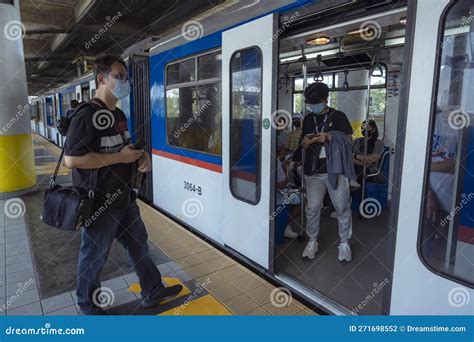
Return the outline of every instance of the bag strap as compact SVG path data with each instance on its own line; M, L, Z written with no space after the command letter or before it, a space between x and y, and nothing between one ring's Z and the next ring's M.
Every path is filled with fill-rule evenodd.
M56 178L58 174L60 167L64 154L64 149L65 148L61 149L61 153L56 166L55 170L49 184L50 189L55 183L56 179Z
M61 153L55 168L55 170L49 184L49 188L50 188L55 185L56 180L64 155L64 146L61 150ZM97 177L98 169L95 169L95 171L92 176L89 177L89 196L90 198L94 197L94 193L93 189L97 186ZM75 115L78 110L86 106L87 105L91 105L102 106L101 104L92 100L89 101L84 103L75 108L74 110L69 117L71 119L73 115ZM93 182L90 182L92 178Z

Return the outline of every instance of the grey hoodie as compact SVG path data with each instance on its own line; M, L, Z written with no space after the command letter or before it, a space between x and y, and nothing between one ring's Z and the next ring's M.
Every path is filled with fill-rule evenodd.
M356 179L356 175L353 162L352 155L353 146L352 141L348 135L340 131L330 131L331 137L329 142L325 144L327 155L327 169L329 181L333 189L337 189L337 176L340 174L350 179Z

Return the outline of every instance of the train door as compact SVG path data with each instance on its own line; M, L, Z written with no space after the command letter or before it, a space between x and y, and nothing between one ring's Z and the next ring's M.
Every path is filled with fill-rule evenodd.
M275 107L274 86L275 71L273 62L276 58L274 33L276 20L274 15L269 15L224 32L222 36L222 88L223 100L222 104L223 150L224 198L224 221L222 227L223 240L226 245L241 255L266 268L269 267L270 216L272 205L270 198L271 178L273 168L271 116Z
M399 176L391 167L397 145L400 94L403 78L401 70L405 48L407 9L403 2L377 7L372 6L370 1L349 2L342 16L340 8L324 8L329 4L321 4L306 8L309 13L302 15L302 10L281 17L279 32L283 32L279 42L278 111L280 116L276 143L277 165L283 174L275 192L274 269L276 277L331 312L341 314L379 315L390 313L386 298L390 294L393 247L396 235L390 219L396 210L396 195L398 189L392 185ZM355 153L339 154L327 145L322 155L312 148L303 153L299 146L303 134L302 125L306 134L324 131L340 138L349 143L347 135L351 135ZM323 83L318 89L329 89L326 106L319 110L305 103L304 89ZM333 186L330 179L330 160L338 157L355 167L355 177L339 177ZM300 177L303 163L306 177Z
M151 141L151 117L150 98L148 95L150 92L149 67L149 56L142 56L134 55L130 56L129 63L131 75L134 81L134 85L132 88L132 94L128 98L132 103L127 106L129 113L134 118L129 118L130 124L133 125L130 130L135 141L144 140L147 144L144 149L152 156ZM153 201L153 191L152 176L146 176L142 187L139 191L139 195L144 199L151 202ZM122 107L125 112L128 110Z
M413 38L409 90L405 95L407 99L407 113L404 148L396 247L391 304L391 314L432 314L473 315L474 259L474 175L474 99L474 3L470 0L418 0L411 6L416 7L416 25Z

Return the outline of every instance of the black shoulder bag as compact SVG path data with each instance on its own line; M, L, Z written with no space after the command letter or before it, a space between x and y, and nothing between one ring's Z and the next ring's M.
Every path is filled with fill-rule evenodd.
M92 216L94 208L94 191L97 181L97 174L98 170L93 170L89 183L89 191L80 187L70 186L62 186L56 183L56 179L64 154L64 149L60 156L54 173L49 186L43 193L44 201L41 214L41 218L42 222L48 225L62 230L77 231L86 224L86 220Z
M62 230L75 231L86 225L87 220L92 216L94 209L94 191L97 185L97 174L98 170L90 170L91 174L89 178L89 189L85 190L84 188L72 186L62 186L56 183L56 179L64 154L64 148L61 153L52 178L49 185L48 189L45 190L43 195L44 199L41 215L41 221L48 225Z

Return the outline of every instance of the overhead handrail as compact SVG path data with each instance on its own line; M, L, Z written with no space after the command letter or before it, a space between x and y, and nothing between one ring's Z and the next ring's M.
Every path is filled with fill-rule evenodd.
M344 71L344 81L342 87L342 88L344 91L348 91L349 85L348 78L348 74L349 72L346 68Z

